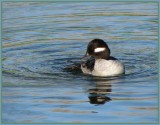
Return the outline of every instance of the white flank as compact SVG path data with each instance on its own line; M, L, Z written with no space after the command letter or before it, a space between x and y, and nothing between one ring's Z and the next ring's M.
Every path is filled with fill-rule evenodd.
M96 48L94 51L95 53L104 51L106 49L104 48Z

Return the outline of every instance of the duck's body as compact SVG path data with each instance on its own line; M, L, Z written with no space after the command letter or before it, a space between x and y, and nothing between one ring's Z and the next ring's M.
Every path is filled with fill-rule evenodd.
M94 67L91 69L92 68L87 68L87 65L81 65L81 69L84 74L90 74L94 76L115 76L120 75L124 73L124 65L120 62L117 60L110 60L100 59L96 59L94 63Z
M84 74L89 74L95 76L115 76L119 75L124 74L125 70L124 64L120 62L120 61L115 58L110 56L110 50L105 42L99 39L95 39L90 42L87 49L86 55L91 55L94 59L89 58L86 63L81 64L81 69Z

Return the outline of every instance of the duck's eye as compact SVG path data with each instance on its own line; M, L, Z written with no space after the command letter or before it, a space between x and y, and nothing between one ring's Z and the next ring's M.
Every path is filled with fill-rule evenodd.
M102 52L106 49L104 48L98 48L94 49L94 51L95 53Z

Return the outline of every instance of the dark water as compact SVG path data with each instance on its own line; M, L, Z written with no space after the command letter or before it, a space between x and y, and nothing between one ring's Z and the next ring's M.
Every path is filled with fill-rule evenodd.
M158 121L158 44L158 7L157 3L129 2L68 2L64 3L60 2L3 2L2 7L2 64L3 76L2 99L2 121L6 123L22 123L41 123L70 122L81 123L86 122L95 123L102 123L106 122L112 123L127 122L134 123L138 122L153 123ZM81 57L85 54L85 50L88 42L95 38L100 38L107 42L111 50L111 55L119 59L125 64L126 74L119 77L106 78L94 77L85 75L78 71L70 71L65 68L79 62Z

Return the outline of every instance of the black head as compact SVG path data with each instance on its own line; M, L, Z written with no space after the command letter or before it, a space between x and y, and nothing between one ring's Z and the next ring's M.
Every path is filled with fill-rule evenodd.
M108 46L103 40L99 39L95 39L90 42L89 43L87 49L86 56L93 56L97 59L108 59L110 56L110 50Z

